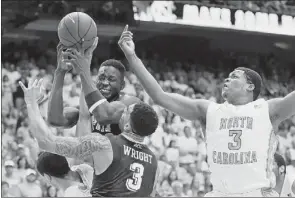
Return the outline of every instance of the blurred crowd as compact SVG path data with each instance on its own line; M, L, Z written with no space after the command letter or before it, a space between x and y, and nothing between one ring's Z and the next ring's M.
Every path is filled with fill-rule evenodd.
M17 82L22 81L26 86L30 78L44 78L43 85L46 92L46 97L40 105L43 116L46 120L48 99L51 89L56 60L56 53L54 48L49 47L46 53L40 54L36 49L27 46L19 50L15 49L2 50L2 87L1 91L2 103L2 118L1 122L2 138L2 197L54 197L63 195L63 191L50 185L36 172L35 164L39 151L38 145L32 136L29 127L27 114L23 99L24 95ZM126 86L123 92L136 96L153 106L159 116L159 125L157 132L145 141L158 157L160 166L160 182L156 185L160 196L179 196L183 197L196 196L202 196L213 188L210 183L210 175L206 161L206 147L202 133L205 129L201 122L197 120L193 122L185 120L178 116L153 104L153 102L145 92L132 72L126 72ZM228 53L224 52L217 65L204 65L192 61L188 62L182 61L171 61L156 54L149 55L145 52L139 52L139 56L147 67L157 80L165 91L179 93L191 98L203 98L222 103L221 88L223 80L231 69L241 64L246 64L260 72L264 79L264 87L261 96L267 98L283 96L295 89L295 82L294 73L280 65L279 61L272 57L267 60L269 64L259 66L259 55ZM295 181L295 116L280 125L279 130L279 145L277 151L285 157L288 166L287 170ZM78 106L81 89L81 82L79 76L72 72L68 72L64 81L64 106ZM68 129L61 129L51 128L53 134L63 136L75 136L75 127ZM92 78L95 80L99 63L103 61L93 56ZM229 68L228 61L229 56L234 60L233 64ZM128 69L128 64L124 61ZM267 65L271 68L266 68Z

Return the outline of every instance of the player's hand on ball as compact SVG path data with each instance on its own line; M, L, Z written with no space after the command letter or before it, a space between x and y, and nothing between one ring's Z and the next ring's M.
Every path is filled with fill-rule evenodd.
M96 37L92 46L84 51L83 46L79 47L79 50L72 48L63 53L65 54L64 55L69 57L72 59L66 59L65 62L70 63L78 74L84 71L90 71L90 67L92 58L93 52L97 46L98 41L98 37Z
M122 33L119 41L118 42L118 43L120 47L126 56L127 55L132 55L135 51L135 45L133 41L133 33L129 31L128 30L128 25L126 25Z
M30 80L28 84L28 85L27 89L24 84L20 81L19 80L19 84L22 89L24 93L24 97L26 104L31 104L38 101L42 95L42 83L43 79L38 80L38 79L34 80Z
M65 71L68 71L72 69L72 65L71 64L64 61L65 57L64 56L64 50L66 49L65 46L62 45L62 43L59 43L57 47L57 69Z

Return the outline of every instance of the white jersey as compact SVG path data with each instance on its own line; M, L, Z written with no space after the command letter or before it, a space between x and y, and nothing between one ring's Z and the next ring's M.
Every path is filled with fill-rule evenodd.
M64 195L64 197L91 197L90 190L92 186L93 172L93 168L90 166L86 164L79 164L81 165L73 166L72 165L71 170L79 173L83 181L83 185L82 183L80 184L71 186L65 190Z
M287 174L284 179L284 181L280 195L280 197L294 197L294 193L292 191L292 187L293 181L292 183L290 182L288 176L287 178Z
M273 127L269 117L269 110L267 101L260 99L245 105L236 106L226 103L220 104L212 103L208 106L206 125L206 139L209 169L211 173L211 180L214 191L218 191L227 194L246 193L257 189L274 187L275 183L275 176L272 170L274 155L277 145L277 138L274 133Z

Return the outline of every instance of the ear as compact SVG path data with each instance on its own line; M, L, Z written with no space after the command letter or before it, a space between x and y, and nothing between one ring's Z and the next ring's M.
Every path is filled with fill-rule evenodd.
M124 131L129 132L131 132L132 131L130 122L129 122L125 124L124 127Z
M248 84L247 91L253 91L255 89L255 85L253 84Z
M121 83L121 89L122 91L125 87L125 83L124 76Z
M279 168L279 173L282 174L285 172L285 168L286 167L282 166L280 167Z

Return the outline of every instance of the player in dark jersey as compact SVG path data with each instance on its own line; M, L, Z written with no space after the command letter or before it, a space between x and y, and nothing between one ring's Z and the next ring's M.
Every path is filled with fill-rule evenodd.
M156 112L148 105L144 103L133 104L126 108L121 113L119 125L122 132L118 137L111 134L103 135L97 133L93 133L80 137L63 137L53 135L41 115L36 99L39 93L42 81L30 82L27 89L20 81L20 84L24 92L32 134L37 140L41 149L67 157L81 159L91 156L94 162L94 180L93 178L91 193L93 197L104 196L110 197L141 196L155 196L155 185L157 181L158 173L158 166L156 157L144 143L144 137L148 136L154 133L158 125L158 118ZM99 103L100 109L105 109L110 103L106 101ZM87 96L93 96L93 93L85 96L88 103Z
M72 127L77 124L79 119L88 119L90 113L86 112L82 112L76 108L70 107L63 108L63 86L64 78L67 72L72 68L71 64L64 61L66 56L65 49L60 43L57 48L57 55L58 65L54 75L54 80L52 90L50 96L48 110L48 121L52 126L59 127L68 128ZM120 92L124 87L125 83L124 80L125 66L119 61L111 59L102 63L99 69L96 82L96 86L97 88L107 100L109 102L120 101L126 106L140 102L138 98L130 96L124 94L120 94ZM121 131L118 126L117 121L114 121L111 119L113 115L111 113L106 117L91 115L92 123L92 132L97 132L102 134L111 133L117 135L121 133ZM80 107L84 105L85 102L83 94L81 94L80 99ZM86 130L78 130L78 136L85 135ZM92 49L92 51L96 48Z

